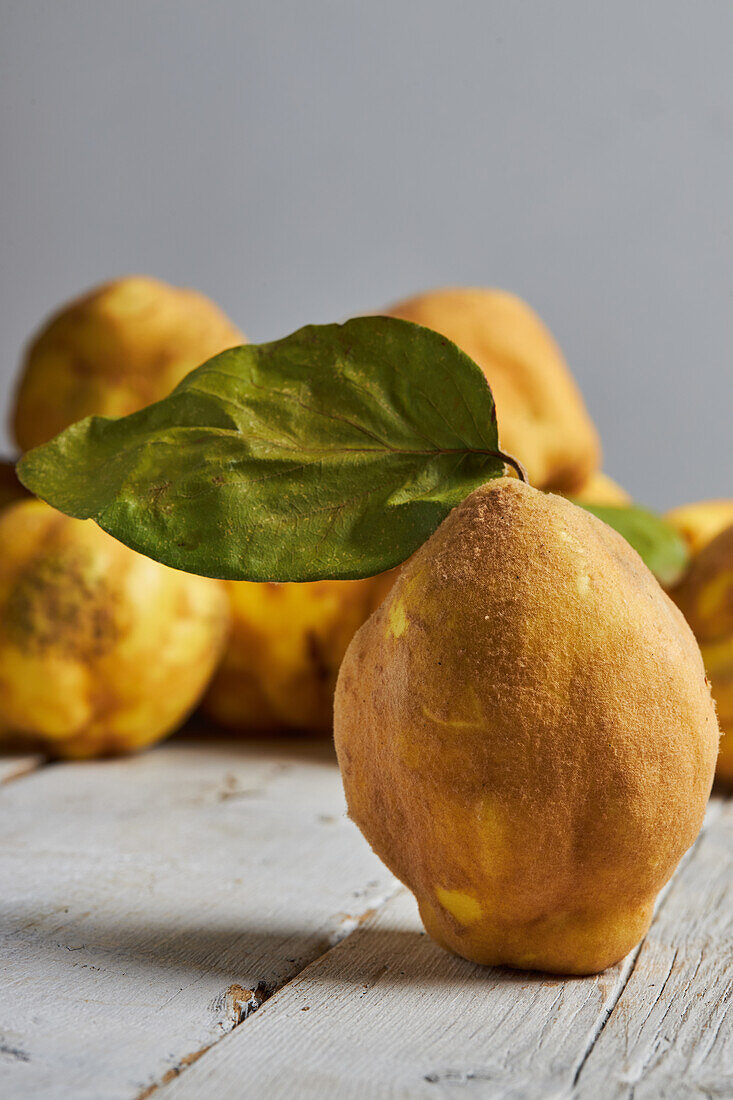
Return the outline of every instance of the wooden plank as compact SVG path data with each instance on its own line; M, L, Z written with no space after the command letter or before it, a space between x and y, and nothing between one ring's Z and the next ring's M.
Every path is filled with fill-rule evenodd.
M3 1097L132 1098L171 1077L242 1020L268 996L357 924L361 916L392 893L397 886L345 816L340 779L330 745L303 741L261 743L172 743L151 753L122 761L66 765L42 770L21 783L8 784L0 801L0 963L0 1093Z
M0 756L0 785L22 777L32 772L43 764L45 758L40 754L8 754Z
M294 1095L305 1100L334 1096L342 1100L365 1100L372 1097L462 1097L467 1095L518 1100L575 1095L575 1080L589 1064L589 1056L608 1019L615 1019L640 949L606 973L587 979L560 980L552 977L476 967L441 951L422 932L414 900L403 890L349 937L312 965L164 1091L160 1100L197 1100L201 1097L237 1095L244 1069L260 1095ZM677 946L686 936L685 926L665 916L669 890L662 901L657 919ZM706 825L713 847L720 845L720 804L714 804ZM602 1075L582 1095L608 1096ZM730 930L733 906L714 919ZM690 996L704 997L697 979L691 977ZM723 991L716 984L711 1000ZM695 866L695 851L687 863Z
M571 1085L579 1058L587 1041L618 996L631 963L625 963L591 979L564 981L541 975L479 968L442 951L423 933L413 898L404 890L347 939L307 969L242 1026L164 1090L159 1100L198 1100L203 1096L235 1096L244 1069L260 1096L299 1096L298 1100L442 1096L553 1097Z
M674 880L664 904L646 939L622 996L579 1073L577 1097L595 1100L599 1096L655 1100L662 1097L733 1097L733 827L733 802L729 801L698 842L694 859L687 860Z

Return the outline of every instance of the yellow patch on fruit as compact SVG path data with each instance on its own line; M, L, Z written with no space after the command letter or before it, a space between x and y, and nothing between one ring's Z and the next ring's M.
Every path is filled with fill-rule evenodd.
M474 685L467 684L461 702L460 708L455 704L449 708L444 707L432 709L423 704L421 708L423 714L430 722L442 727L459 730L480 728L485 722L486 716Z
M393 603L390 607L388 618L388 632L393 638L398 638L404 635L408 628L409 622L405 609L404 603L401 599Z
M470 925L480 920L482 915L482 908L479 900L464 891L436 886L435 893L438 903L462 925Z
M578 574L576 578L576 586L578 593L582 596L589 594L591 583L589 574L582 573L584 574Z
M562 529L558 531L558 538L566 543L572 551L581 556L586 557L586 549L580 540L569 533L567 530Z
M462 730L475 728L479 725L481 720L476 718L446 717L442 717L424 705L422 708L422 714L432 723L449 729Z

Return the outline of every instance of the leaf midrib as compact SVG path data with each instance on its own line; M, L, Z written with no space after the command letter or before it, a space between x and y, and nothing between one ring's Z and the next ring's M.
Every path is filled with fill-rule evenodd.
M437 447L419 450L415 449L394 447L384 443L377 447L328 446L313 448L300 445L289 447L277 441L269 440L261 436L252 436L235 429L227 429L213 426L204 428L180 425L172 430L182 433L212 434L242 438L255 443L260 443L275 450L302 455L310 455L335 456L343 454L393 454L420 457L434 457L471 454L497 458L504 458L500 451L492 448L480 448L467 444L455 447ZM170 439L153 439L147 439L141 444L136 444L134 449L151 445L173 445Z

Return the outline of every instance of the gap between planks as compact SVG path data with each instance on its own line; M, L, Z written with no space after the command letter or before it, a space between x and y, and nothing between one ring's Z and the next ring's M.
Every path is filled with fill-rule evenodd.
M240 990L247 999L240 1002L239 1018L232 1028L213 1042L180 1058L179 1062L167 1070L160 1080L151 1084L138 1093L134 1100L147 1100L161 1089L175 1080L190 1067L241 1026L272 997L285 990L312 966L316 966L323 960L341 943L350 936L362 925L371 919L404 888L396 884L394 890L387 892L382 898L374 900L370 908L355 918L345 918L341 925L329 938L329 945L324 952L309 959L304 959L301 967L280 983L269 987L261 985L254 990Z
M393 884L383 881L367 902L366 910L353 916L342 913L325 939L311 941L312 951L300 955L295 969L281 974L281 980L246 988L242 985L227 989L227 1002L231 1001L231 1013L232 1029L208 1042L179 1047L179 1051L187 1051L191 1053L179 1053L175 1061L169 1063L164 1072L151 1075L143 1088L137 1092L138 1097L150 1096L162 1087L170 1084L174 1091L180 1086L185 1086L190 1071L193 1077L213 1059L214 1073L218 1064L218 1052L223 1048L222 1039L235 1040L240 1032L244 1032L247 1045L250 1028L258 1024L263 1014L253 1014L267 1002L265 1017L271 1017L270 1008L276 1016L283 999L292 1000L294 996L302 996L300 990L314 984L308 974L315 975L316 986L323 971L328 971L329 982L339 971L339 955L343 964L344 949L375 925L385 924L380 915L386 910L393 910L395 901L397 909L404 909L406 892ZM601 1039L605 1042L606 1033L615 1030L607 1026L615 1019L616 1009L629 982L634 976L640 949L614 973L609 972L598 980L588 995L595 1007L589 1007L585 1019L585 1030L576 1027L574 1034L574 1049L569 1050L569 1044L564 1045L562 1057L572 1080L574 1066L576 1081L585 1081L586 1066ZM429 952L426 945L419 953L420 965L426 964L428 970L441 975L444 986L442 995L458 1004L461 995L469 1002L487 995L487 987L491 986L492 1009L501 1012L506 1011L510 1022L514 1021L509 1004L513 989L521 991L521 977L501 972L484 972L477 983L475 974L468 975L467 965L435 949ZM398 932L396 940L388 928L376 938L369 930L366 941L375 946L372 968L378 976L368 975L371 986L379 982L384 1010L389 1011L385 1001L385 985L387 989L386 1000L390 999L389 991L394 980L395 967L399 967L406 941L400 942ZM251 806L253 810L257 804L256 792L251 782L252 776L238 768L225 774L223 784L205 795L208 800L224 806ZM168 770L161 768L170 752L175 758L195 748L180 743L170 744L166 750L135 759L121 767L153 773L148 776L151 793L158 790L159 782L156 774ZM88 787L91 795L96 775L104 786L103 776L109 770L114 773L118 768L113 764L100 767L94 765L70 766L69 770L59 768L56 777L69 776L69 787ZM558 1028L553 1029L550 1015L543 1017L540 1011L539 999L532 988L528 988L523 1003L534 1011L533 1021L541 1044L545 1042L545 1032L550 1038L550 1045L558 1041ZM284 761L289 750L284 746L270 745L268 749L268 760L262 777L267 784L283 782L287 778ZM579 994L572 993L572 983L556 983L560 1007L567 1005L566 1019L575 1020L575 999L580 1004ZM724 809L723 804L717 799L711 804L708 818L700 837L679 870L693 858L710 826ZM437 1076L425 1077L426 1081L460 1085L454 1068L447 1061L437 1067ZM354 847L345 849L343 854L349 853L349 859L358 863L367 850L362 841L354 835ZM476 1082L478 1087L488 1079L482 1076L486 1068L491 1072L500 1072L502 1067L490 1065L469 1071L469 1079ZM208 745L197 770L214 766L211 756L216 746ZM20 778L17 757L13 762L11 778ZM397 1029L403 1025L410 1026L409 1012L402 1020L396 1020ZM175 783L177 797L188 801L188 791L178 792L179 783ZM57 770L43 768L38 777L45 790L49 783L40 779L41 774ZM665 896L657 909L655 925L664 909ZM398 1011L400 998L398 987L392 1008ZM546 1003L543 1011L549 1006L554 994L542 994ZM386 951L389 965L377 966ZM202 775L203 790L207 792L210 784ZM287 802L294 792L290 791L281 793ZM240 1026L251 1018L252 1022L245 1030ZM445 1053L447 1057L454 1057L450 1047ZM30 764L31 770L38 767L38 761ZM468 1043L467 1048L476 1057L472 1046ZM320 803L314 803L312 809L320 809ZM28 786L29 791L35 789L35 782ZM71 779L73 775L78 776L72 785ZM105 843L99 851L107 851ZM533 987L539 990L539 984L535 982ZM234 1041L235 1050L241 1045ZM20 773L28 775L21 766ZM299 782L296 786L300 790L303 785ZM597 1076L594 1069L590 1078ZM415 933L410 930L410 936L414 938ZM216 881L221 877L217 870ZM507 1025L507 1035L512 1029ZM141 799L142 806L148 799ZM125 1095L134 1096L135 1091ZM423 983L420 977L418 987ZM538 1003L534 1010L535 999ZM390 951L394 958L389 958Z
M620 981L616 994L589 1037L588 1045L580 1057L573 1075L573 1089L577 1088L582 1073L592 1052L618 1004L634 972L644 941L643 939L623 961ZM657 921L669 896L675 877L688 861L692 859L701 842L703 836L712 823L722 814L725 798L713 798L708 805L703 825L693 845L684 856L671 880L665 885L658 898L655 908L654 921Z
M29 783L8 783L0 800L0 821L7 840L0 853L0 941L4 967L0 988L0 1073L3 1095L130 1100L205 1049L252 1013L268 996L351 931L396 889L396 883L345 817L342 786L331 745L313 741L225 742L201 739L172 741L148 753L123 759L40 768Z
M47 764L47 758L40 754L18 754L0 755L0 786L25 777Z
M583 1073L609 1023L613 1020L630 982L647 986L650 977L634 978L638 961L654 952L654 936L679 877L694 860L708 832L730 804L717 797L711 802L701 833L660 897L649 936L620 965L594 978L564 981L511 972L476 969L424 943L420 948L406 946L404 955L398 937L415 924L408 914L413 902L404 888L357 924L355 931L284 984L263 1015L258 1015L246 1029L236 1028L206 1052L199 1052L164 1080L165 1096L182 1100L228 1088L242 1061L266 1074L262 1084L277 1091L292 1082L292 1068L271 1076L268 1053L282 1043L282 1029L291 1028L286 1046L295 1041L308 1065L303 1065L303 1095L370 1096L370 1090L329 1076L334 1070L324 1049L324 1073L317 1066L318 1031L307 1038L311 1025L291 1031L298 1014L311 1009L326 1016L320 1032L336 1032L343 1021L346 1027L351 1006L334 1011L337 994L319 996L318 988L336 982L344 990L352 982L346 1001L366 997L385 976L393 982L400 963L418 973L418 993L396 983L385 987L377 998L379 1013L390 1014L390 999L398 1009L388 1033L407 1027L407 1048L396 1052L385 1050L385 1034L377 1041L364 1039L372 1055L394 1060L392 1072L398 1075L404 1060L410 1061L409 1039L411 1026L437 1027L435 1034L419 1042L439 1064L417 1080L413 1070L412 1082L380 1080L386 1096L452 1095L472 1084L480 1095L577 1097L591 1094L583 1089ZM506 1081L502 1055L522 1028L524 1016L532 1020L523 1037L533 1036L539 1048L561 1048L558 1057L543 1055L538 1066L531 1048L519 1054L516 1081ZM472 1003L491 996L491 1008L467 1041L463 1023ZM372 960L362 993L353 993L355 976L346 960L353 939L353 956ZM596 1017L586 1034L567 1026L586 1013ZM379 937L380 913L393 918L398 910L397 929L386 927ZM454 1040L440 1050L441 1027L456 1032ZM365 935L374 937L375 952L357 944ZM481 1047L490 1047L496 1037L493 1051L483 1050L483 1064L475 1065ZM666 977L656 997L664 995ZM348 1064L348 1047L340 1052ZM485 1038L476 1046L478 1033ZM572 1041L566 1031L576 1031ZM454 1053L463 1046L463 1056Z

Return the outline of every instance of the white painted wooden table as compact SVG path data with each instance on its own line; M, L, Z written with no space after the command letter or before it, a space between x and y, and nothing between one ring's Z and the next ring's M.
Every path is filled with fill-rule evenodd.
M181 740L124 761L45 766L40 758L0 760L0 1098L61 1097L80 1100L235 1097L592 1097L733 1097L733 1037L729 1010L733 988L733 801L713 799L705 829L660 902L652 929L640 949L618 966L595 978L570 980L476 967L443 952L422 933L414 902L375 858L346 816L336 762L328 744L300 741L248 743Z

